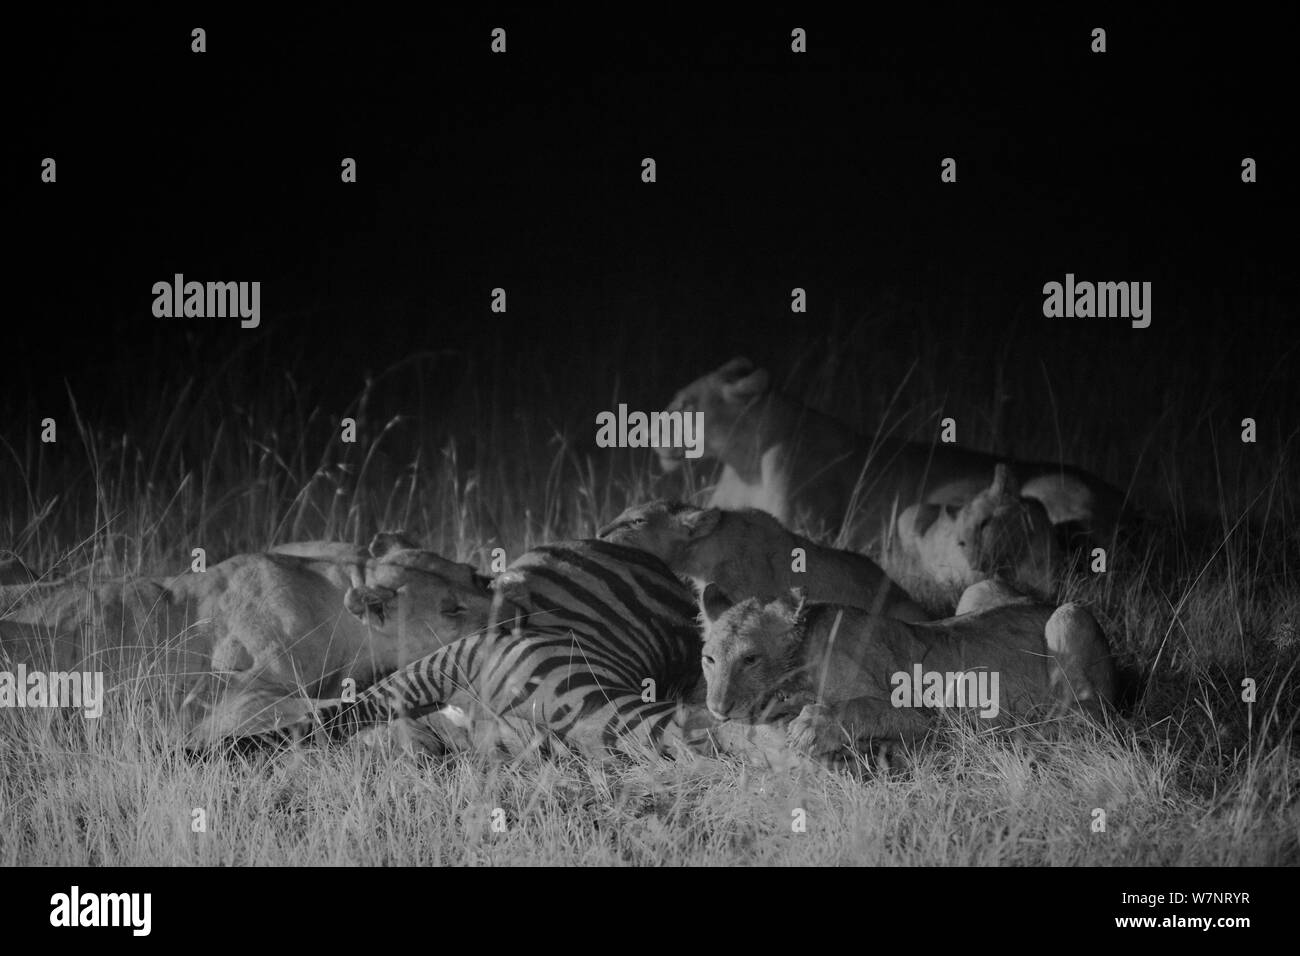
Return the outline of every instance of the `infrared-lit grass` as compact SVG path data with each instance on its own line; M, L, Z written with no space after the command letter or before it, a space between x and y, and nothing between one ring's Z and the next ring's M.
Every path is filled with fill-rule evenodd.
M858 426L927 438L941 413L957 417L962 442L1026 457L1067 459L1130 489L1147 514L1143 526L1110 553L1104 576L1079 563L1062 584L1061 597L1087 601L1105 627L1130 684L1129 708L1105 727L1079 725L1061 733L944 731L920 752L896 758L889 770L757 772L729 759L665 760L648 755L601 763L576 757L503 761L465 754L434 762L364 743L281 756L255 765L185 760L141 679L117 681L97 722L59 712L0 711L0 864L429 864L442 863L1230 865L1300 863L1300 773L1295 730L1300 679L1300 472L1294 453L1295 382L1265 378L1250 410L1261 424L1259 442L1246 446L1196 389L1170 388L1159 408L1141 404L1142 369L1089 367L1087 396L1070 395L1042 368L1009 365L977 335L924 339L906 364L882 350L860 348L865 319L833 341L787 352L793 391ZM34 427L6 431L0 467L0 545L55 576L178 573L201 546L211 561L285 541L321 538L365 542L375 530L404 528L441 553L483 564L495 546L513 557L540 541L587 536L632 500L689 493L708 482L704 468L666 479L643 452L597 450L592 443L595 413L623 401L650 407L728 355L708 354L687 365L629 342L626 378L596 351L561 368L518 366L465 377L454 394L427 405L417 383L448 357L421 356L366 383L351 407L319 408L293 377L234 402L223 379L160 387L154 413L138 416L126 435L105 433L85 399L58 426L58 442L43 446ZM1134 395L1127 427L1116 432L1102 411ZM358 442L340 442L339 419L357 419ZM1255 703L1243 702L1244 680L1254 681Z

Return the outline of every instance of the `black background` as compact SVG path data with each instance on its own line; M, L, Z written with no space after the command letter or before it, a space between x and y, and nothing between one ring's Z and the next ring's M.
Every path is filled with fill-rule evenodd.
M238 19L212 12L130 17L100 13L23 23L9 37L17 136L8 146L16 244L11 281L23 290L10 317L5 430L29 431L27 416L59 411L70 388L106 423L128 418L142 391L228 364L255 342L329 402L355 392L363 375L425 348L476 357L504 351L543 366L578 342L608 337L610 365L629 362L618 331L653 323L681 357L661 395L738 351L761 352L795 322L813 328L835 309L852 314L893 293L910 302L959 297L993 330L1015 321L1025 350L1162 350L1178 355L1168 374L1245 383L1285 355L1293 334L1231 309L1242 298L1291 300L1292 155L1283 142L1292 112L1287 31L1256 11L1200 15L1185 6L1139 16L1093 7L1057 14L927 10L903 21L864 8L811 12L802 7L716 14L630 9L623 14L503 10L370 15L363 11ZM1081 279L1153 281L1154 326L1138 332L1119 319L1051 323L1041 317L1042 285L1071 271ZM261 280L262 328L243 332L234 320L153 318L151 285L178 272L196 280ZM489 313L489 291L502 285L511 297L506 317ZM790 288L809 289L810 315L790 316ZM508 28L508 54L490 54L490 29ZM58 184L38 182L42 157L58 159ZM339 183L341 157L358 160L359 183ZM790 28L808 29L809 53L790 53ZM942 157L958 159L958 184L939 182ZM192 26L208 29L208 53L190 53ZM1240 182L1242 156L1259 161L1259 183ZM1092 27L1108 29L1108 53L1090 53ZM640 182L642 157L657 159L658 183ZM1187 357L1213 353L1212 370Z
M1062 919L1068 918L1070 938L1107 940L1168 938L1183 946L1194 937L1225 942L1258 939L1261 933L1275 934L1283 924L1285 901L1274 870L1180 867L1175 870L1087 868L1009 868L998 873L996 883L956 868L893 868L885 879L872 872L809 868L801 874L804 889L838 912L864 914L848 921L851 931L906 948L937 929L935 906L942 906L943 933L982 941L995 933L1013 933L1035 939L1059 935ZM129 870L52 868L25 876L9 895L10 935L18 939L116 940L130 946L193 939L195 930L229 934L256 933L259 938L305 945L372 936L376 922L405 920L410 906L394 907L393 900L413 899L408 869L375 869L353 878L345 870L330 879L318 868L253 868L230 874L214 869L187 868L182 881L165 869L141 867ZM54 893L68 893L75 883L81 893L152 892L150 937L133 937L128 928L51 928L48 922ZM610 900L606 874L567 867L561 888L512 892L511 917L521 925L542 926L554 921L556 901ZM482 868L438 891L438 912L446 917L484 912L482 899L515 879L498 868ZM1116 928L1115 917L1247 917L1250 928ZM1123 894L1167 896L1171 893L1228 892L1248 894L1249 903L1160 905L1122 904ZM627 930L631 917L616 907L596 904L581 934L616 938ZM732 945L745 945L754 920L710 919L691 929L694 938L713 936ZM626 870L619 878L633 898L654 898L663 893L661 872ZM708 895L720 875L712 868L677 873L681 895L692 900ZM777 934L808 934L807 918L782 915L763 920L761 944ZM1040 902L1044 880L1069 901L1068 914ZM736 888L762 893L762 884L738 869L726 874ZM468 932L500 937L502 932L466 926ZM238 906L241 899L260 901L261 909ZM286 915L272 915L274 907L290 907Z

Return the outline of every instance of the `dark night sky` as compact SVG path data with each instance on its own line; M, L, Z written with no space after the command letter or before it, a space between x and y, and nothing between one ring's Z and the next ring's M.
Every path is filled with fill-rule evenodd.
M1231 348L1253 332L1203 304L1220 295L1292 296L1283 239L1294 219L1293 157L1281 141L1291 108L1284 30L1253 11L1240 25L1175 16L939 14L908 22L794 11L787 15L641 15L636 23L509 13L410 21L327 15L281 23L202 16L33 22L9 38L28 65L17 96L18 132L7 149L18 245L13 280L24 289L9 337L20 358L2 393L11 409L62 395L65 378L79 393L133 388L132 368L163 364L182 376L229 355L241 332L230 323L152 318L150 285L179 271L195 279L261 279L263 329L319 373L320 388L355 390L359 374L419 348L547 350L648 317L715 345L781 328L792 285L854 310L886 288L975 296L994 315L1041 308L1041 283L1064 276L1155 282L1155 324L1143 342L1120 325L1078 331L1100 348L1149 347L1163 336L1203 336L1207 348ZM501 285L512 297L509 318L488 315L488 290ZM488 54L489 30L499 24L510 30L506 56ZM340 157L358 159L360 184L338 183ZM42 156L58 158L58 185L36 181ZM939 159L958 158L959 184L939 184ZM1089 30L1108 27L1110 52L1089 54ZM792 25L809 30L809 54L788 52ZM189 28L208 28L208 54L189 53ZM1240 184L1242 156L1259 160L1261 183ZM641 157L658 160L659 183L639 182Z

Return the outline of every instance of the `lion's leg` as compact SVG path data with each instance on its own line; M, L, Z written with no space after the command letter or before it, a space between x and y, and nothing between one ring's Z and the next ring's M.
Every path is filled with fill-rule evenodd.
M724 721L712 715L706 706L707 684L701 674L694 686L677 707L676 724L686 746L694 753L711 756L723 754L742 758L746 763L765 768L781 767L788 763L791 755L786 743L785 724L747 724L732 720Z
M720 720L709 712L706 705L707 685L702 675L693 689L678 705L675 724L685 746L693 753L709 755L724 754L740 758L747 764L768 769L788 769L808 762L803 756L792 751L787 742L787 721L781 720L765 723L746 723L734 720Z
M895 708L888 700L872 697L863 697L850 700L806 705L789 726L789 739L792 748L806 753L823 754L845 747L854 747L866 740L881 742L910 742L920 738L930 729L931 721L924 709L908 707Z
M203 684L202 693L186 698L185 715L195 715L192 724L186 728L188 739L196 744L207 744L226 736L238 736L261 733L280 725L302 719L317 702L294 693L291 688L266 682L253 682L241 687L233 688L226 686L219 675L213 675Z
M1049 669L1049 698L1059 705L1067 707L1080 706L1091 711L1114 699L1114 668L1106 638L1092 614L1080 604L1071 602L1058 607L1046 623L1044 634L1053 662Z

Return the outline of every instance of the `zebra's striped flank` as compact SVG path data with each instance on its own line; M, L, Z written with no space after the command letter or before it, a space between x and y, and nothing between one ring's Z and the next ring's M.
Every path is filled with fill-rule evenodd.
M483 719L523 719L577 749L593 752L648 745L658 749L707 748L707 730L713 723L700 703L699 639L693 595L660 561L646 552L606 542L591 540L542 545L521 556L497 579L493 623L485 633L467 636L377 682L351 702L324 702L312 715L286 727L237 742L239 749L295 740L316 732L341 740L368 726L425 715L451 705ZM655 700L643 701L643 681L654 681Z

